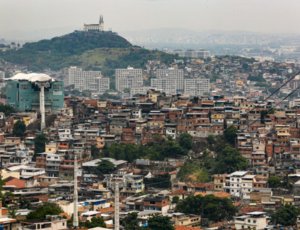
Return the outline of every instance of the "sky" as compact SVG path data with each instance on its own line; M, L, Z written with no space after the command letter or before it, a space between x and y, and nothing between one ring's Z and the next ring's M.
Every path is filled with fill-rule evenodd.
M300 0L0 0L0 38L7 36L13 32L18 34L23 33L30 33L41 30L48 30L62 28L70 30L82 29L84 23L98 23L100 13L104 16L105 29L112 28L113 31L134 31L163 28L182 28L196 31L217 30L224 30L228 31L237 30L244 30L256 32L275 33L300 33L300 27L298 24L300 20Z

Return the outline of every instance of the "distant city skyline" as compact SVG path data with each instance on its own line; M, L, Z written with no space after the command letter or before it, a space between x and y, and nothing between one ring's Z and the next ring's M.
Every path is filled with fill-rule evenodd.
M83 23L98 23L100 14L104 15L105 29L112 28L115 32L130 31L136 31L163 28L182 28L199 32L209 30L216 30L233 31L240 30L269 33L295 33L300 34L300 29L298 23L300 16L297 11L300 6L300 2L296 0L289 0L288 3L283 0L213 0L209 1L193 0L184 1L180 0L92 0L88 1L76 0L66 0L62 1L54 0L45 0L41 1L37 0L24 0L7 1L1 0L0 17L0 38L18 39L16 38L23 35L29 37L28 33L46 33L51 30L55 33L60 33L71 32L74 30L83 29Z

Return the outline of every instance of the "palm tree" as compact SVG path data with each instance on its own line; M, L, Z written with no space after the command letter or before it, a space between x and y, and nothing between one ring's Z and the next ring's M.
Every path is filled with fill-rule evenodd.
M287 173L283 178L282 182L281 183L282 187L288 189L290 191L292 191L293 187L293 185L289 176L288 175Z

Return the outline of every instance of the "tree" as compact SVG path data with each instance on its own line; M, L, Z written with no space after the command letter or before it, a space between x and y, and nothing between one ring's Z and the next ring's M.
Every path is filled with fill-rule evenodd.
M224 137L226 142L227 140L230 144L234 144L235 142L236 135L237 131L237 128L233 125L231 125L231 126L227 128L224 132Z
M11 114L11 113L15 113L16 111L14 108L8 105L0 104L0 112L2 112L7 116Z
M297 216L299 215L299 212L297 208L291 205L287 204L285 204L282 208L276 211L276 213L270 215L274 224L280 224L286 226L292 226L296 225Z
M17 217L17 213L16 215L17 212L17 209L15 208L8 208L8 217L16 219L15 218Z
M186 133L182 133L179 138L179 145L185 149L190 150L192 147L192 141L193 137L190 134Z
M242 156L239 152L237 148L233 148L228 146L224 149L223 149L222 153L217 159L218 161L215 166L215 172L218 173L224 173L225 171L228 173L230 173L241 170L245 170L247 168L248 164L248 163L245 157Z
M29 213L28 214L26 217L26 219L41 219L46 217L46 215L59 215L59 214L64 212L61 207L54 203L46 202L44 202L42 206L41 204L36 210Z
M91 90L83 90L82 95L85 97L91 97L91 92L92 94Z
M128 88L126 88L122 91L125 93L130 93L130 89Z
M91 154L93 158L99 158L100 156L100 150L96 147L98 146L94 144L92 145L91 146Z
M163 216L156 214L155 215L148 219L148 229L151 230L174 230L173 223L172 225L171 218L167 216Z
M101 227L106 228L106 223L105 223L103 218L99 217L93 217L90 222L88 219L86 222L80 222L80 226L85 227L89 229L92 228Z
M98 167L97 165L97 170L101 172L103 174L109 174L114 171L115 167L113 163L112 163L108 160L101 159L101 161L97 163Z
M35 152L33 158L34 160L35 158L37 153L40 153L45 152L45 143L47 143L49 141L46 134L42 133L43 134L36 135L35 142Z
M243 69L247 70L249 67L250 66L246 63L245 62L242 66Z
M26 126L24 122L25 121L18 120L14 125L13 130L13 134L16 136L20 137L24 136L24 134L26 130Z
M25 197L20 197L18 201L20 209L31 209L32 207L32 205L30 201Z
M204 196L200 195L194 196L190 196L185 199L179 203L178 203L175 210L186 214L194 214L198 215L202 214L207 215L208 219L215 222L222 221L226 219L227 221L233 219L233 217L238 211L238 210L232 203L230 199L217 197L211 194Z
M173 203L177 204L179 201L179 196L176 195L172 197L172 203Z
M212 145L215 144L215 140L214 136L210 134L209 136L208 134L207 141L210 146L211 149L212 147Z
M279 178L275 176L270 176L268 180L269 187L271 188L275 188L280 187L280 182L281 184L280 178Z
M128 213L126 217L125 216L122 222L122 224L125 228L125 230L138 230L142 229L138 226L138 218L137 220L138 215L137 212L130 212L132 213Z
M284 188L288 189L290 192L293 188L293 185L291 180L288 174L286 174L283 178L282 183L281 181L281 186Z

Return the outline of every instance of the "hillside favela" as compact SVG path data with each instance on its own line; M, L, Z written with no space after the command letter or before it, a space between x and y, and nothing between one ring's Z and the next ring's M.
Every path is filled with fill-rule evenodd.
M180 1L116 0L66 1L51 0L6 1L0 0L0 119L0 230L201 230L300 230L300 28L294 23L300 20L299 13L300 2L291 0L288 6L281 0L249 1L225 0L203 1L196 0Z

